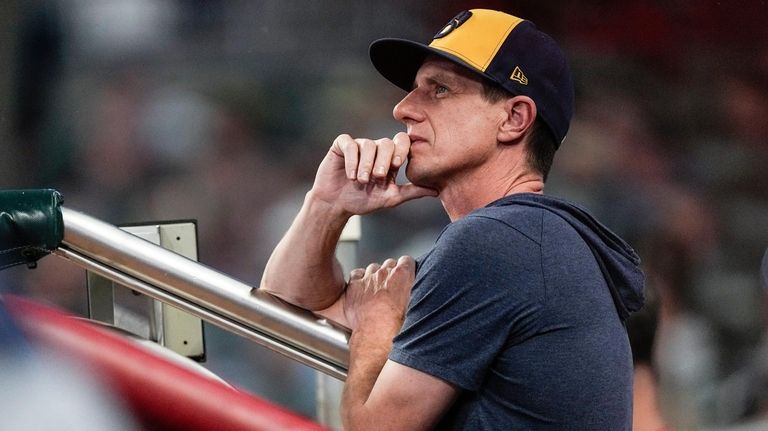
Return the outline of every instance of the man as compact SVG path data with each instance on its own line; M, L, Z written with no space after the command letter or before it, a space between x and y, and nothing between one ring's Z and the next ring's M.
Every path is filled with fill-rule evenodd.
M404 429L549 429L616 430L631 428L631 355L623 320L642 305L643 278L635 252L581 209L563 201L543 196L544 183L556 149L565 137L572 113L573 85L565 59L555 42L529 22L497 11L474 10L460 13L437 34L429 46L399 39L384 39L372 43L370 54L375 67L389 80L409 92L392 112L408 129L390 139L355 139L345 134L337 137L318 169L315 181L296 219L270 258L261 287L273 294L351 328L349 370L342 401L342 417L347 430ZM352 271L347 283L333 252L346 219L425 196L438 196L451 220L432 249L416 263L408 256ZM395 184L395 175L407 159L408 185Z

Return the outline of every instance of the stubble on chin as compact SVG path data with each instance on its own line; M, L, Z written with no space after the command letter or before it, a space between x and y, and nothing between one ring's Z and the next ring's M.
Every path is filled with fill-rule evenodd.
M437 185L435 180L428 174L430 173L418 168L421 166L413 164L413 160L410 156L408 162L405 168L405 175L408 180L413 184L418 186L430 188L436 188Z

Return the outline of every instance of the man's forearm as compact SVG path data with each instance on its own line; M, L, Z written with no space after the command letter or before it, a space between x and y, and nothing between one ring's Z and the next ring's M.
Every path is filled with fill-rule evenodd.
M345 431L362 430L374 430L382 424L381 419L375 417L374 412L369 411L366 404L378 377L387 360L392 344L392 340L399 330L400 324L385 325L380 322L371 326L362 325L353 333L350 339L350 366L342 397L342 413Z
M298 306L311 310L320 310L332 304L344 290L345 279L340 265L334 256L337 242L349 216L336 211L328 204L313 198L311 191L306 196L302 208L287 232L273 252L265 268L260 288Z

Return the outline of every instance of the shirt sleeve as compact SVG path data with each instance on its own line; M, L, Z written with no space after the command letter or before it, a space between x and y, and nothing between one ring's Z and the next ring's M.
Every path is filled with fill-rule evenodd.
M467 390L477 390L496 357L505 347L520 341L535 331L536 316L545 293L542 273L540 244L532 238L498 220L479 216L470 216L448 226L420 265L402 330L395 339L389 359L445 380Z

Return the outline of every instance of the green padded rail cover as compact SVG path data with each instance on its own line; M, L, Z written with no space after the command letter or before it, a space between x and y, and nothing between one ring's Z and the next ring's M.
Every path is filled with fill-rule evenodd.
M61 207L63 200L61 194L55 190L49 189L37 190L0 190L0 270L19 264L26 263L30 268L34 268L38 260L57 248L63 239L64 229Z

